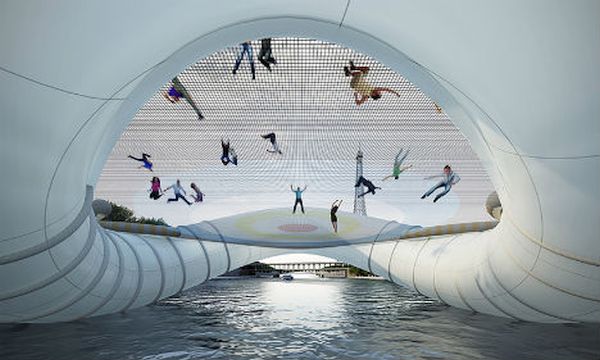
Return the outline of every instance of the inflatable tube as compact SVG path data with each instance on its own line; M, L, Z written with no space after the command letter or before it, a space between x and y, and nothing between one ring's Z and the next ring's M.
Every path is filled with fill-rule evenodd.
M116 140L140 106L161 86L199 58L248 38L271 36L302 36L340 43L374 57L412 81L446 111L485 164L503 207L502 220L493 230L413 241L387 242L320 249L318 253L360 266L453 306L494 315L537 322L600 321L600 254L598 241L600 206L600 105L595 94L600 93L600 51L598 39L600 3L592 1L568 2L462 2L332 1L279 2L274 0L230 1L96 1L90 2L68 1L60 7L38 1L0 3L0 105L2 128L0 135L0 184L4 190L0 223L0 322L44 322L63 321L132 309L181 291L238 266L282 251L243 245L159 238L102 230L91 215L91 190Z

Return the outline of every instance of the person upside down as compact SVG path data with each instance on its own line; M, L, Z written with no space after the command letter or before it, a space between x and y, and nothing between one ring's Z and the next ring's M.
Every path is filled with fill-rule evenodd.
M231 147L229 139L228 139L226 143L223 139L221 139L222 153L221 160L223 164L225 166L231 163L237 166L238 161L237 160L237 156L233 148L234 147Z
M363 193L358 195L358 197L362 197L371 192L374 196L376 194L375 190L377 189L381 189L380 187L376 187L372 182L362 176L360 176L356 184L355 183L355 187L359 187L361 184L365 186L368 190L367 191Z
M420 197L423 199L430 196L436 190L443 187L445 189L436 195L433 201L434 203L444 196L449 193L453 185L455 185L460 181L460 177L453 171L449 165L445 165L443 169L443 173L439 175L436 175L425 178L426 179L441 178L441 180L432 187L424 194Z
M393 178L397 180L402 172L412 167L412 165L410 165L402 167L402 163L406 158L409 152L409 150L408 150L403 153L403 149L400 149L399 153L396 156L394 161L393 170L392 174L387 176L382 179L382 181L386 181L388 179L393 177Z
M370 84L366 79L366 77L369 71L369 67L365 66L355 66L353 62L349 61L349 66L344 66L344 72L346 77L351 76L350 86L354 91L354 97L356 105L360 105L367 101L370 98L377 100L381 98L383 92L387 92L392 93L399 97L401 97L399 93L389 88L383 87L376 87Z

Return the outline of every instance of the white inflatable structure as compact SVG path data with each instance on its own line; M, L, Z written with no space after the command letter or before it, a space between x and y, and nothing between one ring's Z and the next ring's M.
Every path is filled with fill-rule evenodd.
M299 1L256 0L240 1L66 1L49 3L40 0L0 3L0 183L3 193L0 205L0 322L53 322L124 311L167 297L231 269L285 250L213 241L195 241L117 233L100 229L92 213L93 187L113 146L139 107L163 84L198 59L246 39L270 36L302 36L340 43L374 57L406 77L441 105L468 139L487 168L504 209L499 226L486 232L401 241L374 242L317 249L313 252L357 265L453 306L489 314L537 322L600 322L600 65L600 1L432 1L369 1L365 0Z

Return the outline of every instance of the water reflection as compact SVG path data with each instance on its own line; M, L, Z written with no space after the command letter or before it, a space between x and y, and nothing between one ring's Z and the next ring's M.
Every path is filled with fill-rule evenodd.
M17 326L0 325L0 359L144 359L148 360L209 358L214 359L453 359L600 359L600 328L595 325L545 325L517 322L455 310L384 281L368 280L298 280L287 282L271 279L212 281L200 287L152 306L129 312L64 324Z

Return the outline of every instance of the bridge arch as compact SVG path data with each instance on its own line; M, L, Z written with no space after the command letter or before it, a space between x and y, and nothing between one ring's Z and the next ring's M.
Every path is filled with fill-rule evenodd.
M124 310L149 303L203 281L231 267L276 254L279 250L211 242L188 242L107 232L99 228L91 213L91 190L112 147L136 111L162 84L197 59L249 38L288 35L312 37L346 45L372 56L408 78L444 108L484 162L503 205L503 219L493 231L404 242L385 242L336 250L339 259L363 268L367 258L373 271L454 306L497 315L535 321L600 321L600 261L597 243L599 205L592 199L599 193L600 153L597 145L599 107L585 95L598 92L598 85L586 81L597 76L600 47L586 27L598 26L598 4L561 5L551 9L524 8L516 18L510 4L482 5L472 1L462 15L441 11L431 3L404 5L389 2L389 10L408 16L401 22L384 9L361 2L307 2L297 6L250 0L235 6L198 4L145 4L142 12L109 2L97 3L93 12L82 11L79 5L32 15L25 4L2 4L0 47L5 54L0 75L5 84L0 103L9 126L0 136L0 163L5 173L2 184L15 190L5 197L0 230L0 321L60 321ZM481 25L489 11L510 15L518 26L535 25L532 34L554 42L537 41L495 24ZM570 20L576 34L567 40L550 20L565 12L575 14ZM75 33L60 20L70 14L86 30ZM550 74L584 96L557 91ZM37 25L15 35L19 23L50 24L47 29ZM104 25L111 16L115 22L124 21L117 34ZM168 16L179 19L165 32L160 23ZM569 77L562 73L571 60ZM576 61L570 54L583 54ZM485 46L491 38L495 46ZM573 114L566 103L577 109Z

